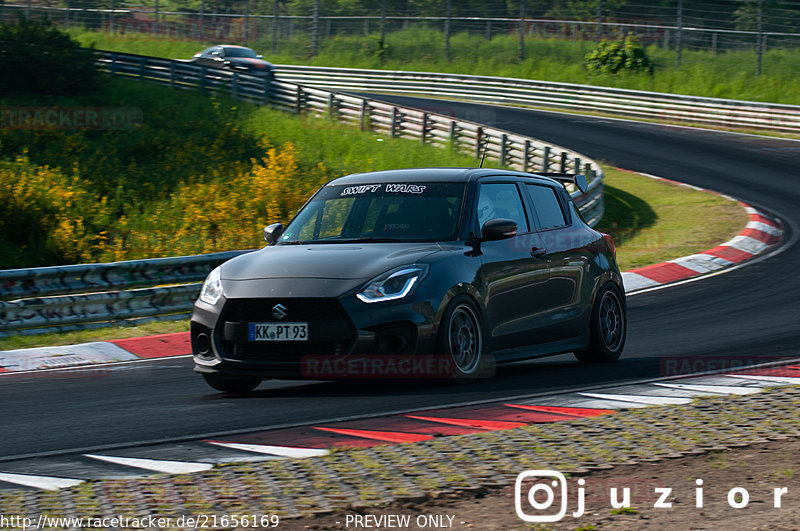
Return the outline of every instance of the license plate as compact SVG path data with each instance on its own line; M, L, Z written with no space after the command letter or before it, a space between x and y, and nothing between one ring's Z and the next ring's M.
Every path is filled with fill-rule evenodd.
M304 322L288 322L284 323L249 323L249 341L308 341L308 323Z

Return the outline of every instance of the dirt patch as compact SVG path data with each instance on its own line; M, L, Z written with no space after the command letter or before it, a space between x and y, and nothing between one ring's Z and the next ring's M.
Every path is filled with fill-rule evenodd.
M540 529L572 530L581 529L724 529L783 530L800 529L800 439L793 438L724 451L645 464L627 465L568 479L567 515L559 522L550 524L532 524L524 522L516 515L513 484L508 487L446 495L421 503L396 504L379 510L341 512L326 516L282 521L279 527L285 531L363 529L478 529L483 530ZM630 494L630 508L612 509L609 489L617 488L617 500L622 501L626 486ZM575 519L571 514L578 509L578 480L584 480L585 514ZM733 508L729 502L729 493L735 506L743 503L740 491L730 491L736 488L746 489L750 501L742 508ZM780 498L780 507L775 506L775 489L788 489ZM659 508L654 506L663 493L667 495L663 502L672 506ZM549 513L556 512L560 504L557 496ZM546 501L543 490L535 499L538 503ZM534 514L533 508L525 501L522 507ZM524 490L534 485L523 482Z

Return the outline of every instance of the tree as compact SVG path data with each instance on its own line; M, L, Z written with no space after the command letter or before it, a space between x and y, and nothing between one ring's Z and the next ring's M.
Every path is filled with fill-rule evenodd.
M3 76L0 76L0 93L32 93L64 95L93 92L100 80L99 73L94 62L94 52L83 48L67 34L58 30L50 21L35 21L24 19L15 24L0 24L0 62L3 66Z
M547 13L548 17L564 19L596 19L598 10L598 0L555 0L553 6ZM604 12L611 13L625 6L627 0L602 0L602 7Z
M781 0L765 0L763 6L764 12L763 31L790 32L797 32L800 27L800 13L794 3ZM740 0L740 5L733 15L735 30L753 31L757 30L759 0Z

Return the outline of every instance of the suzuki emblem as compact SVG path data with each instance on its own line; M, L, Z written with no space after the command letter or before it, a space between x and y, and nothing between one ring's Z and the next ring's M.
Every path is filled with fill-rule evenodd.
M275 318L279 319L279 320L284 318L287 314L286 307L281 304L276 304L272 309L272 313Z

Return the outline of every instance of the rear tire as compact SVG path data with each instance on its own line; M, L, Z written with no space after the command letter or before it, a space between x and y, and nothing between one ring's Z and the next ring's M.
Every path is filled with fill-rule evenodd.
M449 359L452 371L451 379L459 383L469 383L486 373L491 366L489 358L485 352L485 346L483 324L480 312L474 302L468 296L458 296L451 301L443 315L438 335L438 352Z
M208 385L217 390L232 394L246 394L254 390L261 383L262 379L254 377L246 377L228 376L217 374L203 374L204 379Z
M623 350L626 337L627 323L624 298L615 284L607 283L601 287L595 301L590 319L590 343L588 349L574 352L577 359L583 363L604 363L616 361L620 356Z

